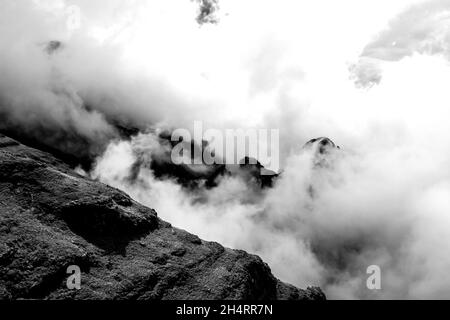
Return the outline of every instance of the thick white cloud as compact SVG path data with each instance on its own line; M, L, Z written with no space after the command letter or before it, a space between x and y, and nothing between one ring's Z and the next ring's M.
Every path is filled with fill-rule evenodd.
M370 86L381 81L382 72L378 65L385 61L398 61L406 57L411 56L416 53L434 55L441 55L448 59L450 58L450 31L449 27L450 23L450 1L446 0L433 0L429 1L422 1L412 6L392 19L387 27L376 36L375 39L366 45L362 52L360 61L352 68L356 78L356 83L363 86Z

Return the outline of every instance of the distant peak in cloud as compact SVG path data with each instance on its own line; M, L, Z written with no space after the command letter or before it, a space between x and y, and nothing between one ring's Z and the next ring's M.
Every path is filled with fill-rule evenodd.
M318 137L320 138L316 138L312 139L305 144L305 148L316 148L316 152L320 154L324 154L328 152L330 149L334 149L335 148L340 149L340 147L335 144L332 140L326 137Z

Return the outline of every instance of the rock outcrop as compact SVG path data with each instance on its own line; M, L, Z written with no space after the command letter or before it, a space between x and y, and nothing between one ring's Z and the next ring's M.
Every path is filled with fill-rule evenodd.
M340 151L340 147L337 145L330 139L326 137L316 138L311 140L307 142L303 148L308 150L312 150L314 155L313 162L315 168L330 168L332 165L334 157L337 154L336 151Z
M196 236L174 227L158 218L156 212L132 200L129 196L118 190L76 174L69 166L47 153L25 146L10 138L0 135L0 299L325 299L324 295L319 288L300 289L277 280L272 274L269 267L258 257L242 251L227 249L217 243L203 241ZM66 285L67 269L71 265L79 265L81 272L81 290L69 290Z

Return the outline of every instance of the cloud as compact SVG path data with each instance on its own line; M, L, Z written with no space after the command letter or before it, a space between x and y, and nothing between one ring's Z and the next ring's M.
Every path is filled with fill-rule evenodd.
M447 260L438 258L447 251L446 230L450 172L438 163L448 160L448 153L444 155L433 145L420 141L398 145L387 150L368 145L358 147L356 152L334 149L326 156L328 167L314 167L315 148L299 150L288 158L283 173L271 190L255 191L250 182L238 176L222 177L215 188L194 191L182 187L173 180L157 179L147 165L142 165L136 180L128 179L137 155L136 150L146 145L148 157L160 148L146 141L152 137L140 136L129 141L113 143L99 160L93 172L93 177L126 191L139 201L157 209L160 216L209 240L219 241L230 247L244 249L262 256L269 264L277 276L298 286L321 285L331 298L442 298L450 294L447 290L450 280L443 271L449 266ZM375 264L381 266L383 291L371 292L365 287L366 267Z
M375 39L366 45L363 50L359 62L352 67L356 80L356 84L364 87L371 86L380 82L382 78L380 65L384 61L398 61L415 53L434 55L442 55L448 59L450 58L450 1L446 0L433 0L418 3L413 5L408 9L391 20L387 28L378 34Z
M102 3L82 0L66 1L34 0L31 4L26 1L7 1L2 4L0 31L0 68L2 75L0 82L0 113L2 117L0 128L9 134L36 144L42 145L82 159L91 159L102 152L108 143L121 135L116 126L143 129L156 124L177 126L202 117L213 118L209 105L208 97L181 91L172 83L168 69L151 72L129 61L129 45L134 50L142 44L142 39L137 40L140 25L147 17L137 15L142 8L147 13L159 8L151 17L158 18L153 28L172 24L171 17L160 13L166 10L176 17L182 14L176 3L162 4L116 0ZM184 13L186 17L177 31L187 26L191 29L197 27L194 14L198 4L187 2L180 9L190 8L192 15ZM170 66L171 62L148 54L148 65L163 65ZM159 53L169 49L160 42ZM162 32L155 30L153 36L158 38ZM56 48L51 49L52 44L59 44ZM186 115L182 110L190 110Z

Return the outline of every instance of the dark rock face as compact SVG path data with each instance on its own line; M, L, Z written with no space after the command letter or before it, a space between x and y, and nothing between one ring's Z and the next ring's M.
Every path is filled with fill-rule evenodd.
M272 187L275 179L278 177L278 174L271 170L267 169L258 161L254 158L248 157L246 156L240 161L239 166L240 172L248 176L247 180L253 179L257 184L261 186L261 188Z
M327 153L331 150L336 149L334 148L340 149L340 147L335 144L332 140L326 137L322 137L318 138L312 139L305 144L305 148L315 148L315 152L322 155Z
M146 149L142 153L135 149L137 160L134 165L130 179L134 180L139 176L139 172L142 167L150 168L155 177L162 180L170 178L176 180L176 182L186 188L194 190L202 188L216 188L220 179L226 176L239 176L246 182L253 183L261 189L273 186L278 174L275 172L265 168L258 160L247 156L240 160L238 164L226 164L226 159L221 159L220 163L206 164L202 156L205 151L209 146L208 142L203 140L201 144L194 141L171 141L172 133L168 130L160 132L156 135L160 148L157 153L148 155ZM171 159L173 148L180 143L185 144L186 149L191 150L191 156L192 164L175 164ZM193 160L197 160L197 165Z
M281 282L272 275L269 267L258 257L242 251L227 249L216 243L202 241L196 236L175 228L158 218L155 211L141 205L122 192L98 182L92 181L76 174L66 165L49 154L24 146L0 134L0 299L233 299L325 299L324 294L317 288L302 290ZM71 265L78 265L82 270L80 290L70 290L66 288L67 268Z

